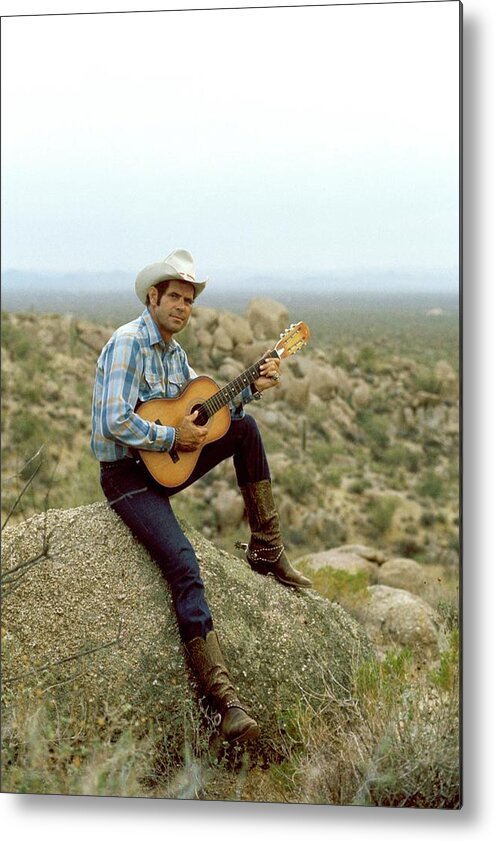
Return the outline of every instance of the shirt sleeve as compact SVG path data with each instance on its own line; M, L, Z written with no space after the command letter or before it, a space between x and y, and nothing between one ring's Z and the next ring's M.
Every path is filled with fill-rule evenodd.
M139 399L139 384L143 366L142 353L137 338L130 336L116 336L113 342L108 345L106 355L102 362L104 369L101 415L102 431L105 437L114 439L128 447L156 451L168 451L172 449L175 439L175 431L173 427L163 426L143 419L134 411Z
M250 385L243 390L229 405L231 415L232 419L242 419L245 415L244 406L255 398L254 397Z

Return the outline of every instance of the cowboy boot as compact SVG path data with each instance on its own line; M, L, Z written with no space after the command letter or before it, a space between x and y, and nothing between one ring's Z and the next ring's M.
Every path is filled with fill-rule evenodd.
M270 479L248 484L240 488L245 504L251 532L251 538L249 544L236 543L237 547L245 551L247 560L253 570L263 575L272 574L282 583L289 586L304 588L312 587L311 580L292 567L286 556L280 533L279 517L273 499Z
M221 650L216 632L212 629L204 639L198 636L185 645L192 669L198 681L200 690L213 705L219 714L220 734L225 741L237 744L256 739L260 732L256 721L250 717L238 699L234 688L231 682Z

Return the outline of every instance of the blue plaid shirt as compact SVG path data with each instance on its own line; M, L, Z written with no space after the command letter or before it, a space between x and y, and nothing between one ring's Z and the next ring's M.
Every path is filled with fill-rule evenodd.
M163 340L147 307L139 318L118 328L102 350L96 366L96 376L93 394L91 448L98 461L115 461L131 455L130 449L169 451L173 446L175 438L174 428L146 421L135 413L136 404L154 398L175 398L187 381L197 376L189 364L184 350L173 338L168 344ZM233 418L240 418L244 416L243 405L253 398L252 392L249 386L230 407Z

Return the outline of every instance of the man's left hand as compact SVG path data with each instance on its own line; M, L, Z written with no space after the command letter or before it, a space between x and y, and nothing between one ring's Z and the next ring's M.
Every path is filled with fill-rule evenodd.
M269 358L265 360L263 364L260 367L260 377L253 382L259 392L280 385L280 359Z

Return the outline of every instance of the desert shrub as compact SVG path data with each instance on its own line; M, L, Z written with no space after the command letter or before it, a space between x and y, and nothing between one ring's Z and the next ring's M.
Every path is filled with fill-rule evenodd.
M437 520L437 516L433 512L429 511L423 511L420 517L420 524L426 528L431 527Z
M334 487L340 487L342 482L342 478L341 471L334 469L328 469L324 474L324 480L329 486Z
M412 654L409 649L405 648L400 650L388 652L382 661L375 659L370 659L362 663L356 673L355 680L355 690L357 698L363 703L368 705L377 704L392 704L406 688L409 678L409 673L412 662Z
M306 413L309 431L317 434L322 437L325 441L330 442L331 437L327 427L328 416L327 407L325 406L309 406Z
M420 496L435 499L442 497L444 493L444 486L442 480L432 471L428 471L426 474L417 485L416 488L417 492Z
M347 530L345 524L339 520L333 517L326 517L322 526L318 531L319 538L324 548L332 548L342 544L347 540Z
M371 482L362 478L357 479L349 483L348 487L348 491L353 494L360 495L364 493L368 489L373 486Z
M332 364L345 370L351 370L354 366L354 362L352 356L347 349L343 348L338 348L334 353L331 360Z
M372 345L364 345L359 351L357 362L358 366L367 374L376 372L378 368L378 358L376 350Z
M388 414L393 407L393 404L387 396L383 394L375 394L371 399L368 406L368 410L375 414Z
M449 664L419 676L411 653L404 651L388 654L383 662L369 661L359 669L356 682L356 692L374 736L372 752L358 792L353 802L366 805L423 808L460 808L458 658L453 652L442 659ZM451 651L457 651L456 639L451 637ZM441 683L441 691L436 690Z
M374 754L367 778L361 788L357 801L363 805L410 808L458 809L460 805L458 702L457 697L440 697L422 690L403 694L399 716L391 720L383 737Z
M32 342L28 332L12 324L6 314L2 312L2 321L1 325L2 339L2 345L9 349L13 357L20 361L26 359L32 354Z
M15 411L11 417L10 426L10 433L12 444L17 446L22 457L29 457L42 445L44 436L36 414L27 409Z
M62 482L58 481L56 471L53 480L53 484L50 494L50 501L53 506L66 508L89 504L99 499L103 500L104 496L101 488L99 474L99 464L88 448L82 450L75 470L71 472L69 477Z
M33 341L29 326L18 327L13 325L8 318L2 317L2 347L8 349L9 353L16 363L21 365L23 370L25 379L31 381L34 375L43 372L46 366L46 360L38 344Z
M357 422L365 434L374 452L380 453L383 449L387 447L389 443L388 424L384 417L375 414L368 410L362 410L357 413Z
M457 601L452 602L440 597L437 603L436 610L445 628L448 632L457 632L459 627L459 614ZM459 638L458 636L455 643L459 644Z
M275 780L288 802L303 803L392 806L439 809L458 809L460 804L459 756L459 712L457 682L457 661L452 657L448 686L439 693L428 673L418 672L412 652L405 649L388 653L382 661L370 657L356 670L352 695L342 700L334 697L328 687L328 714L324 716L313 711L311 697L302 697L298 707L286 712L280 724L286 731L288 756L283 764L272 766L265 774L270 788Z
M429 677L432 684L441 690L456 691L458 679L459 663L460 640L458 627L453 627L450 633L448 647L442 651L439 664L430 671Z
M424 547L417 537L409 534L403 536L393 544L394 550L398 556L410 558L417 560L423 560L423 553Z
M310 455L315 463L318 465L328 464L331 460L334 454L334 447L326 440L324 441L319 441L311 442L309 448Z
M330 567L324 567L318 570L312 570L309 565L302 559L298 565L312 579L315 589L326 598L348 607L356 604L364 599L366 595L366 590L369 584L369 576L364 570L353 574L342 570L334 569Z
M441 381L434 373L434 372L426 368L420 368L412 377L410 385L411 390L416 392L423 391L434 394L440 394L441 390Z
M382 537L389 531L397 505L397 500L393 497L380 497L368 501L367 507L367 530L370 537L376 539Z
M420 465L420 458L419 453L401 444L397 444L388 447L376 452L375 456L377 460L385 465L393 468L401 466L410 472L417 473Z
M303 500L310 494L314 487L314 479L310 471L296 465L293 465L284 470L279 479L280 484L294 499Z

